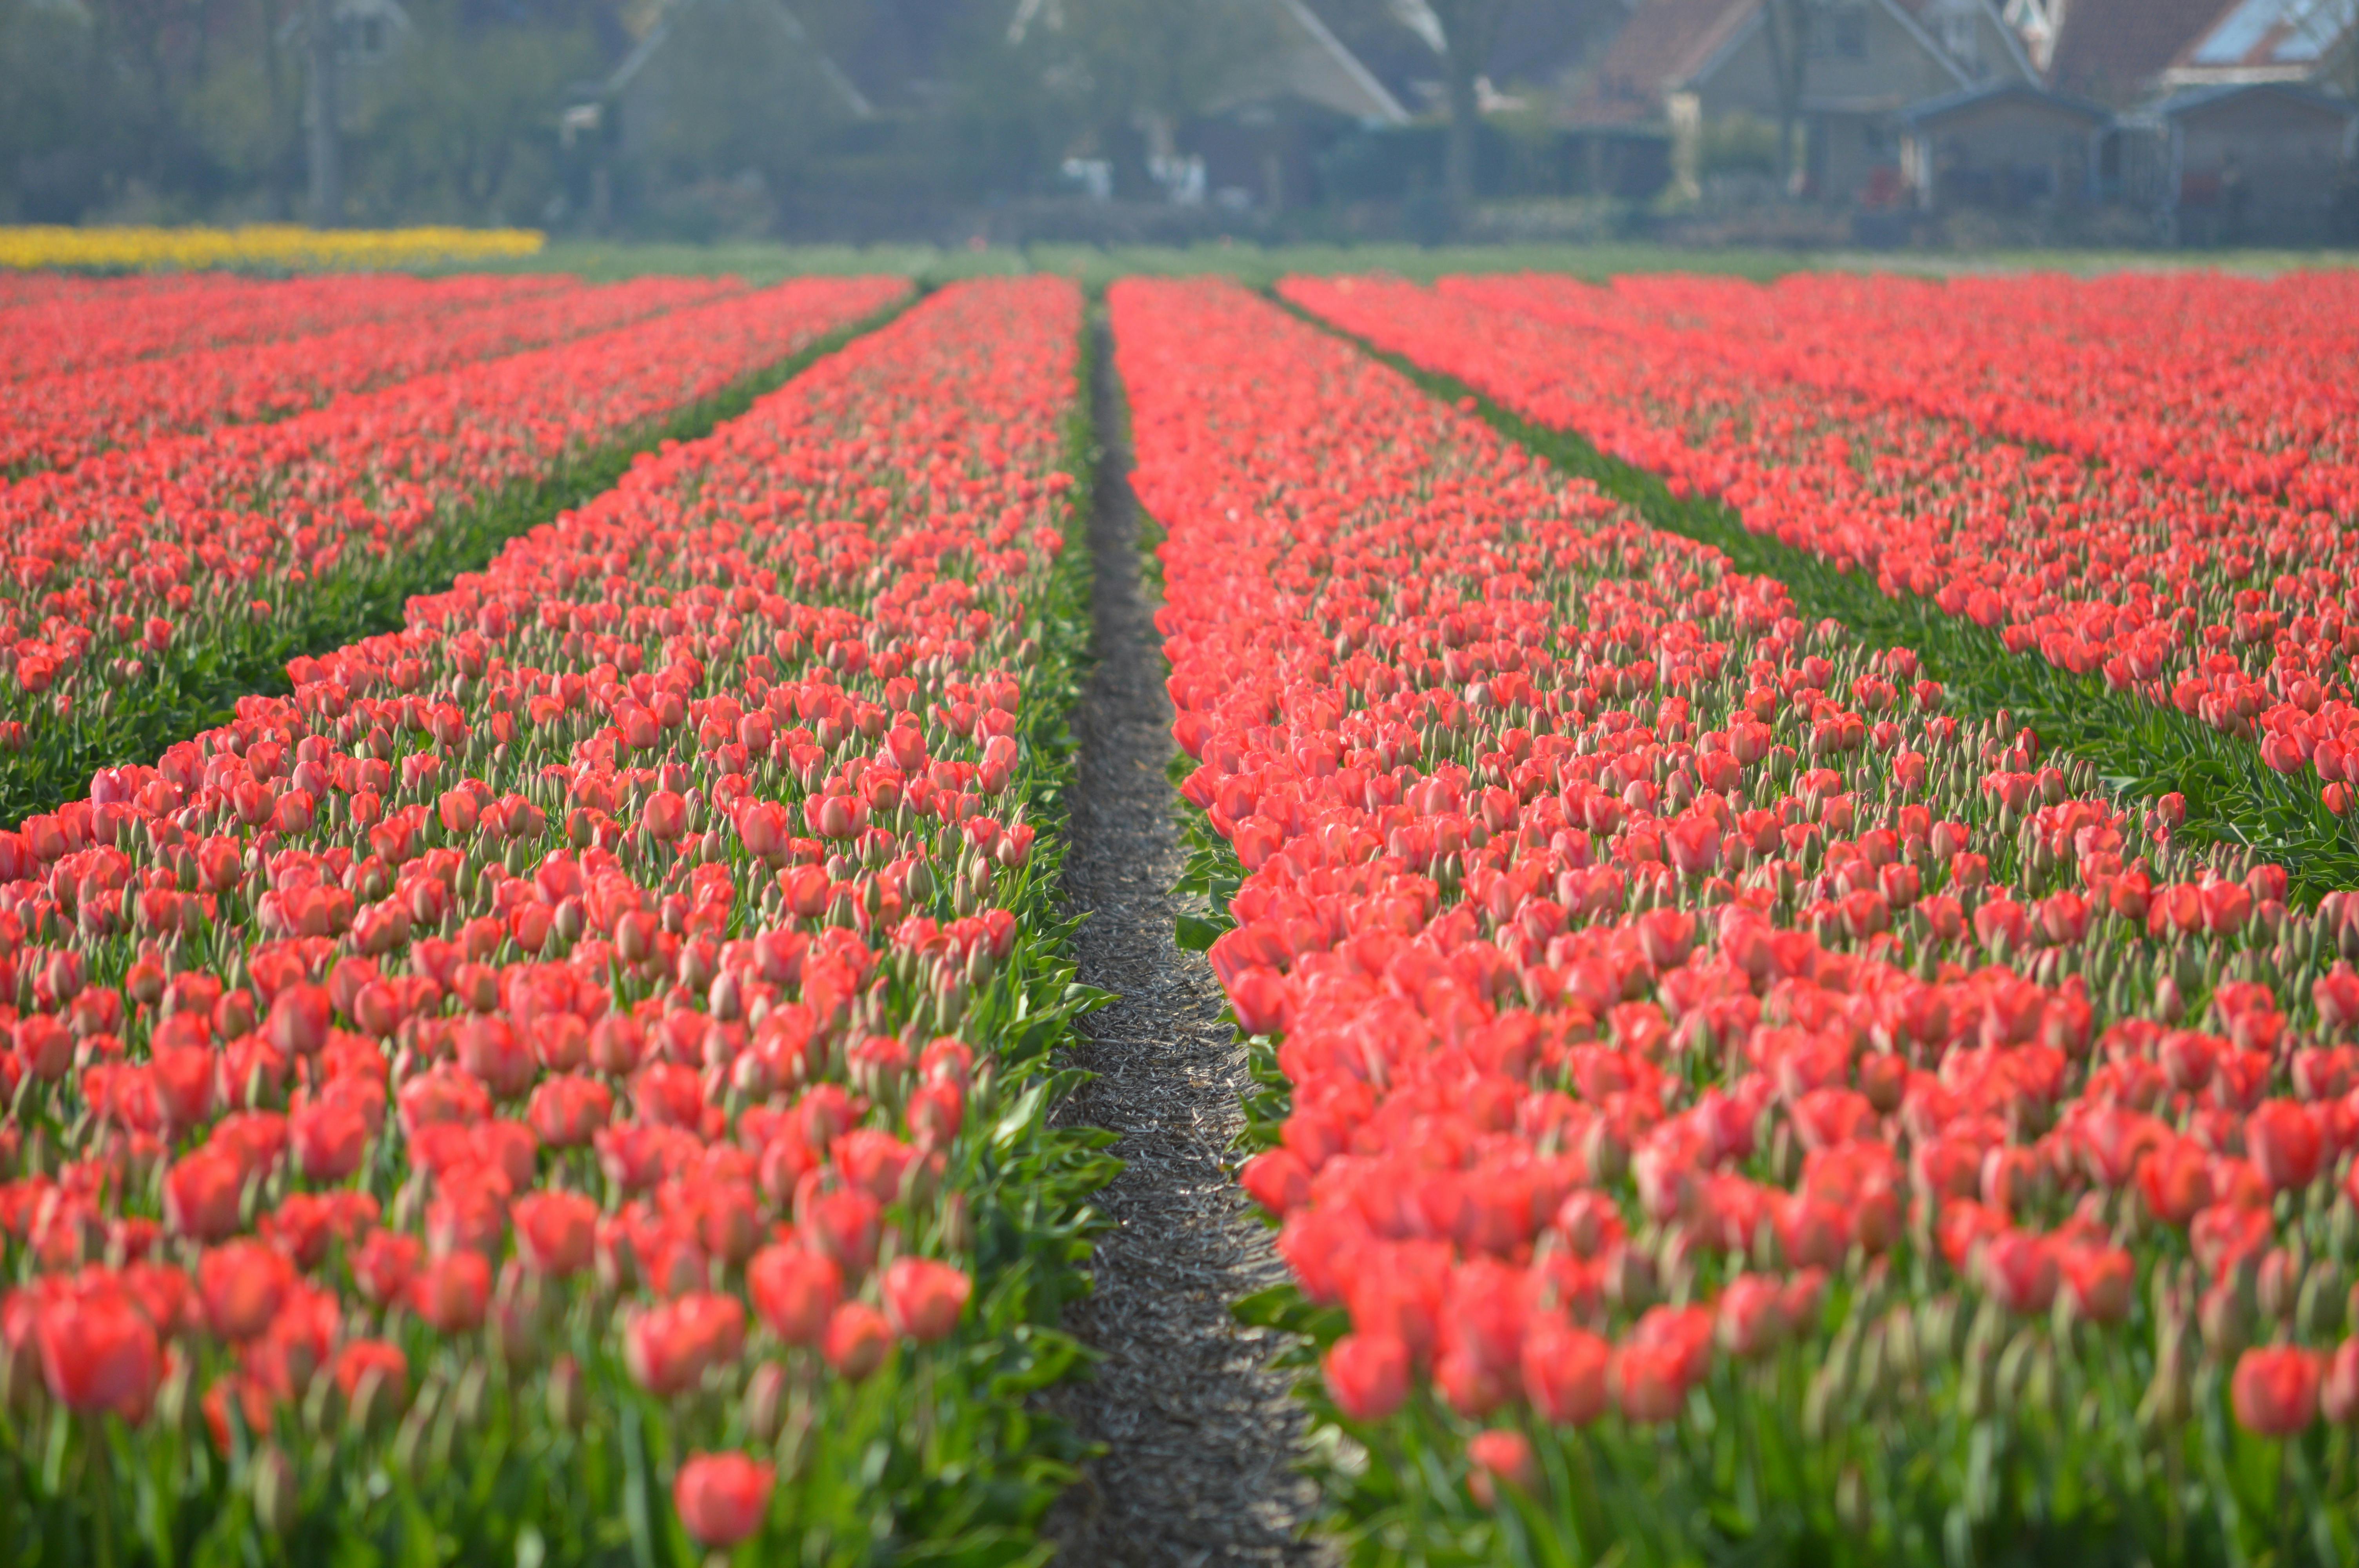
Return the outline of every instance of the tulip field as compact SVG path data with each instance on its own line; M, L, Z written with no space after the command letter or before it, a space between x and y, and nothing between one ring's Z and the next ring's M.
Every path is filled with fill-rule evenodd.
M9 883L1 925L14 1013L0 1222L9 1238L0 1529L38 1563L295 1561L695 1561L697 1543L847 1563L909 1541L949 1561L1012 1561L1068 1460L1025 1399L1074 1360L1055 1308L1072 1282L1096 1140L1048 1126L1052 1049L1082 1007L1049 898L1077 566L1064 560L1081 300L1068 284L1034 280L948 290L695 441L669 447L582 509L512 541L485 569L410 600L402 628L293 660L288 695L243 699L233 721L94 776L86 793L0 837ZM213 565L289 594L342 544L385 548L397 478L418 487L402 521L430 526L434 494L561 449L570 434L732 373L829 319L873 308L884 286L839 284L676 310L663 333L505 370L476 413L465 447L422 425L409 477L358 464L335 423L281 450L355 491L267 557ZM410 409L472 410L443 388L385 408L376 442Z
M1062 881L1093 654L1122 461L1157 589L1171 745L1135 759L1176 824L1179 917L1158 948L1213 982L1240 1067L1228 1167L1265 1268L1230 1294L1304 1417L1302 1561L1380 1564L2304 1564L2359 1561L2359 607L2357 291L2347 278L1445 277L1123 278L1096 298L1050 275L960 282L188 276L15 278L0 308L0 1561L38 1564L1026 1564L1057 1554L1094 1454L1064 1417L1114 1346L1074 1327L1134 1111L1078 1126L1086 1064L1155 1040L1095 1040L1082 922ZM1124 1563L1204 1560L1140 1539Z
M1788 590L1548 467L1343 341L1234 287L1126 282L1112 293L1119 364L1135 409L1141 501L1168 530L1166 634L1209 957L1266 1075L1245 1184L1275 1217L1291 1282L1244 1309L1314 1337L1321 1412L1350 1447L1315 1447L1344 1539L1371 1562L2351 1562L2359 1346L2349 1336L2359 979L2343 962L2343 895L2289 909L2286 867L2179 838L2183 798L2116 799L2095 767L1995 713L1957 712L1915 654L1795 615ZM1745 522L2027 630L2022 654L2105 662L2156 701L2203 680L2202 718L2261 740L2341 708L2317 580L2239 587L2290 539L2238 529L2278 498L2113 457L2039 459L1821 384L1875 385L1825 339L1807 375L1771 373L1791 345L1748 343L1742 299L1701 330L1682 300L1567 284L1291 279L1286 299L1744 507ZM2209 613L2283 618L2289 637L2242 636ZM1974 463L2014 463L2017 492L1985 501ZM2086 530L2024 525L2050 492ZM2172 504L2206 524L2170 554ZM2204 707L2266 684L2268 708ZM2107 593L2114 629L2077 606ZM1645 351L1681 331L1686 359Z
M764 366L895 303L907 289L896 279L799 281L757 293L639 282L555 300L547 322L629 322L522 352L481 358L276 418L140 440L0 484L8 571L0 583L0 634L16 679L0 700L0 802L14 817L57 801L101 763L151 753L266 677L283 684L289 655L333 644L381 614L397 620L405 593L443 584L526 522L550 486L615 442L726 390ZM212 360L211 352L136 360L112 373L134 384L174 383L185 360ZM537 295L517 303L538 317L552 301Z

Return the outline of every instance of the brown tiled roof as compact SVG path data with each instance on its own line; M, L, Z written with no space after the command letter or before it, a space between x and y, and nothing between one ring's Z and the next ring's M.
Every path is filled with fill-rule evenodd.
M2049 86L2116 104L2136 98L2150 87L2157 76L2224 11L2229 0L2069 0L2049 72Z
M1617 124L1652 120L1660 114L1662 91L1695 71L1735 27L1758 7L1761 0L1643 0L1615 38L1593 79L1570 111L1569 118L1579 124Z

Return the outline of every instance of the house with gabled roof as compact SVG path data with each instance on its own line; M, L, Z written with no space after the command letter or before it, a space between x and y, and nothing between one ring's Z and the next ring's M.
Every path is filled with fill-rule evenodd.
M2036 82L2037 75L2020 38L1988 0L1833 0L1818 10L1807 55L1799 110L1804 137L1803 189L1821 200L1897 200L1901 191L1899 112L1913 103L2004 81ZM1641 0L1566 117L1569 125L1594 131L1651 129L1669 140L1673 176L1690 191L1700 188L1700 153L1708 125L1735 118L1774 122L1780 109L1766 0Z
M2104 105L2049 91L2034 83L2011 79L1922 102L1903 110L1903 172L1917 206L1925 211L1970 207L2007 211L2084 209L2095 205L2101 195L2099 159L2114 115Z
M2218 16L2226 0L2011 0L2006 16L2019 32L2045 85L2051 90L2121 109L2151 98L2165 69Z
M2177 54L2161 74L2161 83L2171 91L2268 83L2289 84L2351 96L2359 81L2359 0L2234 0Z
M2190 87L2161 101L2139 119L2159 140L2161 213L2165 235L2175 243L2201 244L2309 243L2359 237L2353 230L2359 216L2359 105L2292 82L2266 81Z

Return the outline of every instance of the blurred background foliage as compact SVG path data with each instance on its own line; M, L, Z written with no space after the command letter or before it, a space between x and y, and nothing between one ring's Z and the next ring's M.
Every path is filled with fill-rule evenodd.
M1144 214L1139 240L1194 240L1330 199L1397 201L1445 179L1454 70L1437 17L1549 65L1568 55L1528 40L1594 38L1613 0L0 0L0 222L226 222L310 219L311 26L334 29L341 224L527 224L567 234L698 242L784 234L816 240L1113 239L1103 209ZM1387 125L1381 150L1348 145L1374 124L1301 103L1286 77L1309 27L1339 38L1392 85L1412 124ZM1239 189L1208 190L1174 147L1215 117L1254 146L1321 147L1328 167L1279 169L1248 150ZM1537 169L1511 114L1493 101L1471 163L1492 186Z

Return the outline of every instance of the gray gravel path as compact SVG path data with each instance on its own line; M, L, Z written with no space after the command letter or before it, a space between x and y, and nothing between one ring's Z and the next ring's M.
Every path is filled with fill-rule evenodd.
M1066 1563L1124 1568L1221 1563L1326 1564L1332 1554L1299 1538L1316 1500L1315 1488L1292 1469L1303 1420L1267 1363L1281 1341L1234 1324L1228 1303L1280 1279L1283 1270L1226 1166L1249 1074L1220 1012L1220 992L1202 957L1177 949L1169 889L1183 863L1165 766L1172 752L1163 658L1151 617L1160 600L1141 572L1136 508L1126 481L1129 453L1103 329L1092 334L1102 456L1092 534L1097 663L1080 713L1081 758L1066 876L1071 905L1091 914L1078 939L1081 979L1123 998L1088 1019L1084 1065L1100 1076L1064 1108L1066 1120L1115 1130L1125 1169L1101 1199L1114 1224L1097 1248L1094 1294L1072 1314L1073 1331L1104 1356L1093 1381L1070 1385L1058 1395L1059 1411L1107 1452L1052 1512L1046 1530Z

